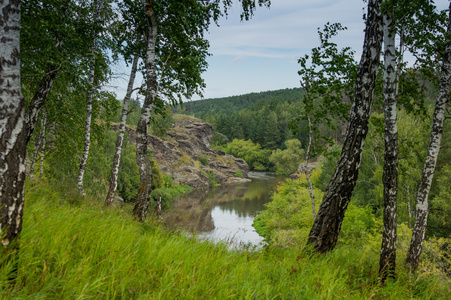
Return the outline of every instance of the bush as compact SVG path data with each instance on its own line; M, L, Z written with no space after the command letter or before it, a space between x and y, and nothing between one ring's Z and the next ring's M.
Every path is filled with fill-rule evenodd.
M165 176L162 172L156 160L155 159L151 159L152 173L152 189L156 189L160 188L165 187Z
M234 139L232 142L223 147L218 147L226 153L245 160L251 170L269 170L272 168L272 164L269 161L269 157L271 154L271 150L267 150L261 149L261 147L258 143L254 144L251 140L246 140Z
M201 164L205 166L208 164L208 159L204 156L199 156L198 159Z
M300 141L296 139L292 139L285 142L287 149L284 150L278 149L272 152L271 156L269 157L269 161L275 165L277 171L286 174L292 174L296 172L299 165L303 160L304 156L304 150L300 147L302 146Z
M258 233L265 238L266 241L280 245L284 245L304 242L313 223L313 217L311 200L306 179L303 175L299 179L295 180L289 179L278 186L277 190L272 197L272 201L266 204L266 209L259 214L255 219L253 225ZM316 211L318 210L323 193L320 189L314 189Z

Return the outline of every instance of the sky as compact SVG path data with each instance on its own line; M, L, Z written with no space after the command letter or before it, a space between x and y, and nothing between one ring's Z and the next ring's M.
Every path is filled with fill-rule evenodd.
M299 87L299 77L297 73L299 69L298 58L310 53L311 49L319 45L318 28L322 28L328 22L333 23L338 22L349 29L342 32L333 40L340 48L350 46L356 53L356 61L360 59L363 46L364 28L363 13L366 13L366 4L361 0L272 0L271 8L257 7L252 20L240 22L240 6L234 5L227 18L222 18L219 22L219 27L212 24L206 36L210 43L210 51L211 55L207 60L209 65L208 69L202 76L206 83L206 87L203 94L204 98L216 98L279 89ZM128 77L122 75L123 79L112 83L119 99L123 98L127 84ZM444 9L448 7L448 0L435 0L438 9ZM114 71L123 74L128 74L129 70L122 64L117 65ZM137 84L141 82L143 77L138 77ZM191 100L199 100L200 96L196 96Z

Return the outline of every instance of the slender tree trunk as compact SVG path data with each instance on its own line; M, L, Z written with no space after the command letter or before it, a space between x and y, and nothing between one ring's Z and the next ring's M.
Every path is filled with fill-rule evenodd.
M30 171L30 177L33 178L34 176L34 167L36 163L36 159L38 158L39 151L41 150L45 132L44 126L45 122L44 112L42 112L41 119L41 127L42 125L41 131L39 134L38 140L36 141L33 155L33 159L31 160Z
M420 184L418 189L416 201L416 217L411 242L407 253L406 264L409 264L412 270L416 270L418 266L426 230L428 214L429 210L428 197L440 149L446 110L449 99L449 93L451 86L450 82L451 74L451 43L450 39L451 31L451 2L446 39L446 46L441 69L441 74L440 83L433 119L430 142Z
M309 185L309 193L311 198L312 208L313 218L317 217L316 216L315 200L314 193L313 184L310 178L310 172L308 168L308 163L313 142L313 134L312 125L310 117L307 117L308 121L309 131L309 136L307 150L305 156L305 162L300 164L297 171L298 174L301 173L305 174L307 181ZM304 89L306 92L307 93L306 89Z
M58 68L49 66L46 72L46 74L42 79L28 107L25 118L25 122L27 127L26 143L28 144L36 127L37 122L39 114L49 94L52 87L58 71Z
M20 234L22 227L22 222L24 199L25 165L26 145L26 129L24 121L25 110L24 99L21 92L20 77L20 1L9 1L5 0L0 2L0 118L0 233L2 245L13 250L18 249L18 243L12 243Z
M47 120L45 111L44 110L42 117L42 134L41 147L40 165L40 169L39 180L42 180L43 174L43 167L44 157L46 145L46 122Z
M92 51L92 55L90 59L90 70L88 80L88 88L86 100L87 105L85 125L85 137L84 148L80 163L77 181L77 185L79 190L82 195L86 195L83 186L83 180L89 153L90 143L90 137L92 113L92 96L95 91L94 83L95 67L95 57L97 50L97 33L94 29L93 38ZM95 0L94 4L96 12L95 15L95 24L100 18L100 11L103 4L102 0L99 1Z
M383 175L384 195L384 209L383 218L384 222L379 272L383 282L389 277L395 278L396 260L396 246L395 246L397 235L396 231L397 227L397 199L398 177L398 151L397 110L397 90L396 59L395 36L395 26L394 21L387 11L384 15L384 76L383 74L384 85L385 135L385 150Z
M137 69L138 61L139 58L136 54L133 59L133 61L129 81L127 91L123 101L120 124L117 137L116 146L112 169L109 187L105 202L106 205L110 205L113 203L114 195L117 187L117 183L119 167L121 157L121 153L125 130L126 121L128 110L129 101L131 97L132 92Z
M40 150L43 136L43 132L41 131L36 142L35 143L35 148L30 166L30 178L34 178L34 173L36 161Z
M336 245L344 216L347 207L357 180L363 146L368 129L368 124L371 108L376 77L379 66L381 46L383 37L381 8L381 0L369 0L363 51L357 75L355 90L355 98L351 111L350 120L340 158L330 182L327 188L321 205L309 235L308 242L319 252L326 252L332 250Z
M152 179L152 168L150 160L147 154L148 136L148 129L151 119L151 114L157 93L157 82L155 66L155 56L157 32L157 26L155 13L150 0L143 0L144 12L147 20L148 28L148 32L145 38L146 44L146 79L147 89L145 98L141 113L140 119L137 126L136 137L136 156L140 177L140 183L136 202L133 213L140 221L145 221L150 198Z

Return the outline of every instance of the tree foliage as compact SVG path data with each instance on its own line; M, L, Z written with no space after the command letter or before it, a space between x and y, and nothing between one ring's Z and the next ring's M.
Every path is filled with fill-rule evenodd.
M296 173L297 167L304 158L304 151L301 146L302 146L300 141L296 139L290 139L285 142L286 150L277 149L273 152L269 158L269 161L275 165L275 169L279 172L286 174L291 174Z

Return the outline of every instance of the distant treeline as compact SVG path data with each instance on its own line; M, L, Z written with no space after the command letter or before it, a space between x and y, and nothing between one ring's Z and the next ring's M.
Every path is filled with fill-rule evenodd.
M264 148L268 149L285 148L284 143L287 139L296 138L302 141L305 140L305 134L301 131L295 134L289 130L288 125L292 119L300 113L301 105L301 99L303 92L301 88L293 88L274 91L247 94L243 95L224 98L210 99L189 102L184 104L181 112L200 118L207 122L211 123L215 129L215 133L212 140L212 144L224 144L235 139L251 140L255 143L259 143Z
M177 109L182 113L191 115L200 118L214 126L215 132L211 144L224 144L235 139L239 139L250 140L261 145L265 149L286 149L285 141L295 138L302 142L302 147L305 148L307 139L306 125L306 121L300 121L289 126L290 122L296 117L300 116L302 109L302 104L301 99L304 91L300 88L294 88L248 94L224 98L210 99L188 102L183 105L182 109ZM340 132L339 125L337 131L329 132L328 135L338 140Z

